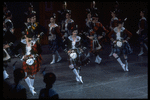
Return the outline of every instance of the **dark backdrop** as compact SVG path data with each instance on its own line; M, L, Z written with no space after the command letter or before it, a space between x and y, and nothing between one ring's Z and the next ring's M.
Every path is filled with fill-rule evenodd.
M11 11L12 15L12 20L15 28L22 28L22 26L24 22L24 12L26 12L28 10L29 2L6 2L8 9ZM37 16L38 14L37 19L38 21L39 19L39 2L32 2L33 6L34 6L34 10L37 11Z

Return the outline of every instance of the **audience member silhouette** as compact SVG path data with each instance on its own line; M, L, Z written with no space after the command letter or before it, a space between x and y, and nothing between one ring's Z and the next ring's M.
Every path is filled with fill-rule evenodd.
M46 84L46 88L41 89L39 96L39 99L59 99L59 97L58 93L54 90L53 91L52 87L56 79L56 77L54 73L47 73L44 75L44 79L43 80Z

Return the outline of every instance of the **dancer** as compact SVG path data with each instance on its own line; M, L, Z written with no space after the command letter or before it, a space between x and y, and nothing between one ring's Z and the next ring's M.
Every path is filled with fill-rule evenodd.
M54 64L55 62L55 57L57 54L58 58L57 62L58 62L62 59L58 52L59 47L60 48L62 41L62 33L61 35L60 30L58 26L55 22L55 19L56 17L54 13L53 16L50 17L50 24L48 24L49 28L49 37L48 35L49 45L50 50L52 53L52 55L53 59L51 63L50 61L50 64Z
M11 19L11 13L8 11L5 17L5 19L3 19L3 78L4 80L8 78L9 78L9 76L6 70L8 66L8 62L10 62L13 54L12 50L14 46L13 45L15 41L15 37L13 33L14 29L13 30L13 25Z
M19 51L20 48L21 50L22 45L25 44L26 44L26 35L27 29L28 31L30 27L31 29L31 25L30 20L31 16L29 15L24 14L27 16L25 16L26 18L25 17L26 20L23 25L23 27L21 31L22 31L21 34L22 32L22 36L19 43L13 48L13 51L15 55L15 57L17 57L21 58L21 56L18 51Z
M90 39L90 45L91 43L90 47L91 47L90 53L96 54L95 55L96 57L95 62L99 64L100 64L100 63L102 59L99 55L99 52L102 46L101 46L99 42L101 42L101 40L104 36L105 34L101 31L106 31L104 32L108 33L108 29L107 31L104 26L98 21L98 15L96 12L95 14L92 18L93 28L90 33L90 36L86 36Z
M108 36L113 43L114 44L113 55L115 59L116 57L116 59L119 63L123 69L125 71L129 71L128 66L128 58L127 54L129 53L129 49L127 43L127 42L130 38L132 35L132 33L131 33L126 29L123 27L123 21L118 21L118 26L113 29L108 35ZM120 54L123 53L125 62L125 63L124 65L120 58ZM112 37L112 34L114 34L114 37Z
M4 21L10 12L11 14L10 10L9 10L7 5L6 2L3 2L3 6L2 4L3 8L3 19Z
M90 9L86 9L87 18L85 20L85 32L90 33L90 31L92 28L92 17Z
M22 47L22 50L23 56L21 60L23 61L22 69L24 70L25 74L25 81L29 87L30 90L33 96L36 92L34 90L33 84L34 85L35 74L40 70L40 66L42 58L37 47L37 41L39 38L37 40L33 39L33 34L31 30L28 30L26 34L27 34L26 37L26 45L25 43Z
M114 10L118 19L124 19L126 15L125 14L124 12L123 14L123 10L122 10L120 5L118 1L115 2L111 5L113 5L112 10L113 8L113 12Z
M11 18L12 20L12 15L10 11L7 11L6 15L5 16L5 25L7 29L7 31L10 31L13 35L14 33L14 28Z
M118 18L116 17L117 13L116 15L117 12L115 11L111 11L111 15L112 17L110 23L110 27L109 27L111 31L116 27L117 27ZM111 54L110 52L109 56L112 56L113 52L113 44L111 40Z
M147 25L147 21L144 15L145 15L145 11L142 10L140 13L141 19L139 21L139 25L138 23L139 29L137 32L138 36L139 34L140 48L140 53L137 55L140 56L144 54L143 49L144 45L146 49L148 52L148 46L146 44L146 40L148 39L147 35L148 31L147 30L148 26Z
M83 61L81 55L83 53L81 47L81 38L82 37L78 36L77 37L78 31L76 24L72 29L72 35L69 36L67 41L68 45L67 47L68 51L69 59L69 67L72 71L73 69L73 71L76 76L76 81L78 81L82 83L83 83L82 78L83 77L79 75L79 73L81 66L83 63Z
M93 1L91 3L91 8L90 9L92 17L93 17L95 13L99 14L99 11L97 7L96 8L96 3L97 2Z
M5 18L6 14L8 10L6 2L4 2L3 5L3 21Z
M71 19L71 10L67 10L66 15L65 24L65 28L64 26L65 30L65 36L64 34L65 38L66 38L71 35L71 27L74 26L74 21L75 20Z
M80 31L82 32L79 32L80 37L82 38L82 43L86 48L87 53L86 53L88 57L90 56L89 52L90 48L90 39L86 36L90 36L90 31L93 29L92 24L92 18L90 9L86 9L87 18L85 20L84 32ZM80 33L81 33L81 34L80 35Z
M37 12L33 10L34 8L32 4L33 3L29 3L28 7L28 11L25 12L25 15L32 15L30 14L35 13Z
M47 31L44 27L40 25L40 23L36 21L36 13L32 13L30 16L29 14L30 18L31 27L29 26L31 28L27 29L32 32L31 33L33 37L32 36L33 40L37 41L38 54L41 55L42 51L41 46L41 40L43 36Z
M62 9L58 11L58 26L60 26L60 29L65 29L63 27L65 23L66 15L67 9L68 11L67 6L67 2L65 2L67 1L63 2L62 7Z
M10 47L6 49L12 58L14 56L13 47L14 49L14 44L16 41L16 36L14 34L14 28L11 18L12 20L12 15L10 11L8 11L5 16L5 18L3 24L3 41L6 41L4 42L9 44L11 41L13 43Z

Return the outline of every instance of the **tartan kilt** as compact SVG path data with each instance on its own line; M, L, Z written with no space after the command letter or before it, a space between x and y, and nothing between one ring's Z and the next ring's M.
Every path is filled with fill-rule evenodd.
M49 42L49 49L52 54L56 54L55 53L59 48L60 47L57 39L54 40L50 41Z
M69 65L73 64L75 68L81 67L81 66L86 66L89 61L89 58L88 58L84 55L84 53L81 53L79 58L79 54L76 52L77 53L77 58L73 60L68 54L68 57L69 59L68 59ZM76 51L76 50L75 50Z
M93 46L93 41L92 39L90 42L90 52L93 53L99 52L99 51L103 49L97 49L96 51L97 46L98 47L100 46L98 45L99 42L100 45L99 40L98 42L98 43L96 43L95 42ZM94 50L93 48L94 47Z
M26 61L23 61L22 69L26 72L27 72L27 75L33 75L37 73L38 71L39 73L40 67L41 62L42 58L40 54L36 59L36 61L35 59L33 65L28 65L27 66Z
M129 54L130 50L129 52L129 48L127 44L128 43L124 43L123 42L122 47L118 47L114 45L113 52L114 53L115 53L120 56L122 54Z

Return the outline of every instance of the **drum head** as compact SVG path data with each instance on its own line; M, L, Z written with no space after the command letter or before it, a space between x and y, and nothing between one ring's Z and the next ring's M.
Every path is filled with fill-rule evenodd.
M77 54L75 53L71 53L70 56L72 59L76 59L77 58Z
M32 65L34 62L34 60L30 58L31 59L26 60L26 62L28 65Z
M122 42L118 41L117 42L117 46L120 47L122 46Z

